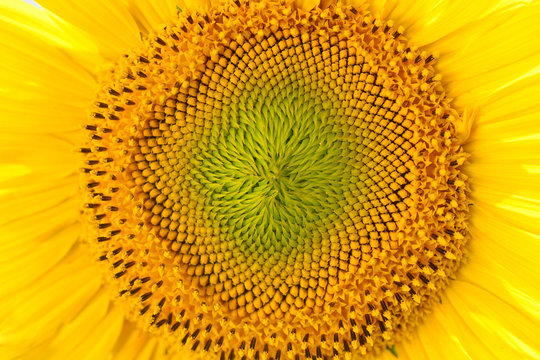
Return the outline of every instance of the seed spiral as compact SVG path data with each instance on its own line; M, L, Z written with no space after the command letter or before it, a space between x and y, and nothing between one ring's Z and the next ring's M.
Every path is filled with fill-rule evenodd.
M204 13L179 13L177 21L145 39L142 48L124 56L102 74L102 87L86 125L88 138L81 151L85 156L82 181L87 244L108 267L108 274L128 317L157 336L167 338L172 347L187 347L202 358L235 359L340 359L372 354L401 339L422 319L460 265L469 236L467 176L459 169L467 159L455 129L460 115L452 108L433 64L436 56L409 45L402 35L404 29L372 16L365 8L334 4L305 13L289 1L236 1L220 5Z

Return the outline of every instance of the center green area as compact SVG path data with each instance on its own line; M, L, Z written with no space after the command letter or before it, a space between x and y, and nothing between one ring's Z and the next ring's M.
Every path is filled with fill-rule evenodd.
M346 136L340 129L340 122L331 113L332 104L312 94L305 88L292 81L282 82L280 86L269 86L244 92L240 100L231 104L227 113L222 113L219 125L213 125L206 147L196 157L197 168L194 176L206 190L206 208L219 223L222 232L230 233L230 238L237 246L255 250L288 252L299 245L305 249L306 243L317 240L326 225L337 218L345 202L344 194L350 183L348 148Z

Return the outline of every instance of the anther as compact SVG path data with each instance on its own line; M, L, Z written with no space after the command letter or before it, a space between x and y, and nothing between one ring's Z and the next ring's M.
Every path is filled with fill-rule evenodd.
M130 294L133 295L134 295L142 289L142 287L138 287L136 288L135 288L131 290L130 289Z
M150 310L150 305L145 305L141 310L140 312L139 310L139 313L141 316L145 314L148 310L149 308Z
M366 314L364 315L365 319L367 325L371 325L372 323L371 315L370 314Z
M362 330L363 332L365 337L369 337L371 336L370 332L367 327L368 326L362 325Z
M445 255L447 252L445 249L438 247L437 246L436 250L443 255Z
M347 340L343 340L343 344L344 350L346 353L350 353L351 351L349 344ZM383 329L382 331L384 331Z
M142 303L143 302L147 300L152 296L152 292L148 292L144 294L143 294L140 299Z
M159 45L164 46L166 45L165 41L160 38L161 37L156 37L155 41L159 44Z
M111 237L115 236L121 233L121 230L117 230L119 229L111 231L107 234Z

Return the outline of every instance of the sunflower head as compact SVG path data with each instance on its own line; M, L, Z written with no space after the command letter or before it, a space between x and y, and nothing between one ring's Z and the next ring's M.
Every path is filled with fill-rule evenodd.
M410 45L402 35L403 29L370 14L367 10L338 3L304 12L289 1L233 1L202 13L180 11L176 22L145 38L143 47L124 56L104 74L91 116L85 126L89 138L81 150L85 155L83 190L88 244L108 266L111 281L131 318L149 331L196 352L224 358L350 358L352 354L371 354L398 340L418 323L459 267L468 237L468 180L460 169L466 158L454 126L460 115L451 107L434 66L435 56Z

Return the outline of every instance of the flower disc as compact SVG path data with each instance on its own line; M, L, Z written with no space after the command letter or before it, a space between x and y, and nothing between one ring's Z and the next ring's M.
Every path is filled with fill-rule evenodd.
M453 125L459 116L450 105L433 65L434 56L418 50L401 38L403 30L370 15L366 10L338 4L306 13L285 1L236 1L201 14L180 12L178 21L146 39L142 48L129 53L105 72L92 116L85 127L90 135L85 147L84 186L88 242L106 264L129 317L156 335L168 338L172 345L187 346L203 358L339 359L372 353L396 341L421 319L460 265L468 235L467 177L459 170L466 158Z

